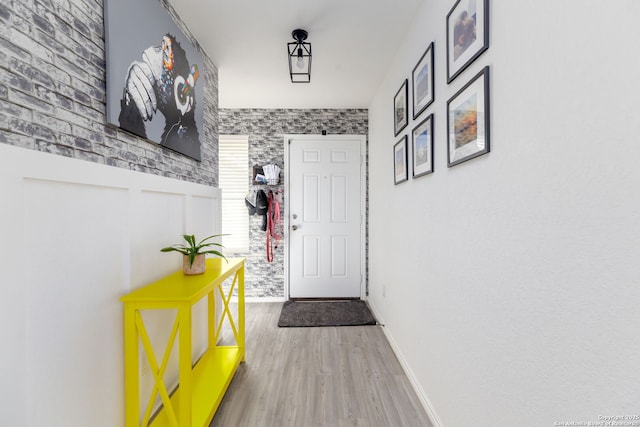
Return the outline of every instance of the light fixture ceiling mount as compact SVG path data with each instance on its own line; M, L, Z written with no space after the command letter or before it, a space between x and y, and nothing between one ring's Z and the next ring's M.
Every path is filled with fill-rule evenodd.
M308 37L308 31L301 29L294 29L292 35L295 41L288 43L288 54L289 70L292 83L310 83L311 71L311 61L312 57L311 50L311 44L305 41Z

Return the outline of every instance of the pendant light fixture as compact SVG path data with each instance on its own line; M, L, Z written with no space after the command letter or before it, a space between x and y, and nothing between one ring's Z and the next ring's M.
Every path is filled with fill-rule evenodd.
M297 41L288 43L289 70L292 83L309 83L311 75L311 60L312 56L311 51L311 44L305 41L308 36L307 30L297 29L292 32L292 37Z

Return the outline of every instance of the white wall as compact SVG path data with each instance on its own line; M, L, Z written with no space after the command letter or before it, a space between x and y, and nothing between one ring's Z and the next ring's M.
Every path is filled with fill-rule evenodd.
M555 422L598 422L598 416L640 414L640 276L637 262L640 257L640 116L637 41L640 36L640 3L634 0L596 1L491 1L490 49L450 85L446 84L445 18L454 1L425 1L370 107L370 298L439 424L449 427L553 426ZM436 101L424 114L435 113L435 174L393 186L392 146L399 138L393 136L392 98L431 41L435 41ZM491 153L448 169L446 151L446 101L486 64L491 66ZM411 120L405 131L408 135L417 122Z
M119 296L182 267L180 255L160 253L160 248L180 241L184 231L203 236L220 231L220 210L219 189L0 144L0 233L2 237L0 279L0 379L0 426L116 426L124 424L123 314ZM152 340L162 346L168 333L160 328L174 319L169 316L149 313ZM198 353L204 349L206 336L205 328L197 328L195 348ZM152 377L147 370L141 382L143 390L151 390ZM176 383L176 367L174 361L167 376L168 383ZM199 306L195 317L205 319L203 309Z

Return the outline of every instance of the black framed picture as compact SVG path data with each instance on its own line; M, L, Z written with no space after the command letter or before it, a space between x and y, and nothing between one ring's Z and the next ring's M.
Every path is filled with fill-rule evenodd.
M394 146L394 182L396 185L400 183L408 180L408 174L407 137L405 134Z
M416 119L434 100L434 43L432 42L426 50L414 68L412 73L413 111L413 119Z
M396 136L407 126L408 122L408 81L406 78L405 80L396 94L394 98L394 136Z
M450 167L487 153L490 151L490 134L489 67L487 66L454 95L447 103L448 167Z
M434 171L433 164L433 136L434 114L430 114L412 130L412 148L413 178L415 178L432 173Z
M446 24L447 30L447 79L448 83L452 82L455 78L489 47L489 0L457 0L447 16Z

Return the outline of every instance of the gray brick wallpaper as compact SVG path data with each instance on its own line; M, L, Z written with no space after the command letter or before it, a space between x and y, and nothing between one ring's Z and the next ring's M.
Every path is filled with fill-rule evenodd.
M247 135L249 139L249 168L256 164L261 165L272 163L278 164L282 168L284 164L284 150L283 137L288 134L321 134L324 129L329 134L349 134L368 135L368 109L313 109L309 110L289 109L221 109L219 111L219 132L223 135ZM282 246L274 250L274 258L272 263L267 262L265 234L261 229L262 216L251 216L250 221L250 251L246 254L238 254L246 257L245 293L246 297L284 297L284 251ZM267 190L277 191L284 188L281 184L276 186L255 186ZM283 209L280 216L284 217Z
M283 138L284 134L319 134L324 130L329 134L368 134L368 111L358 109L330 110L250 109L218 110L218 69L200 48L206 63L201 73L207 102L204 106L204 129L202 133L202 162L196 161L106 124L105 91L105 48L102 0L3 0L0 4L0 142L21 147L108 165L214 186L218 186L218 133L248 135L250 143L250 165L272 163L284 165ZM251 248L247 256L247 296L284 296L284 264L282 247L275 250L273 263L266 262L264 234L260 229L261 218L251 217ZM175 19L185 34L191 35L180 20ZM177 18L171 6L161 0L170 13Z
M0 142L21 147L113 166L214 186L218 180L218 131L217 118L218 96L218 70L204 52L205 66L201 73L207 102L204 106L204 128L201 132L202 161L198 162L106 124L105 93L105 48L102 0L3 0L0 4ZM186 35L191 35L179 19L175 19ZM172 15L177 18L172 8L162 1Z

